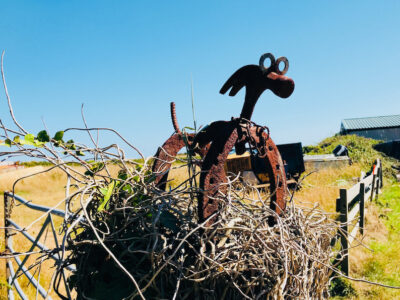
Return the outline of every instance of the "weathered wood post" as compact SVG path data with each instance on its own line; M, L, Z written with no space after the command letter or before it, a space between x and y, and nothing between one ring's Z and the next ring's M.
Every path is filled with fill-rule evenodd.
M374 170L374 174L376 182L374 183L375 185L375 200L377 200L379 196L378 196L380 189L380 184L381 186L380 179L380 175L381 163L380 159L377 159L375 168Z
M9 240L11 236L11 232L9 228L11 224L7 221L11 216L11 208L12 200L9 196L8 192L4 192L4 230L5 252L8 257L11 253L11 252L8 246ZM10 284L11 274L11 272L9 268L10 258L6 258L5 260L6 274L6 281L9 285ZM9 287L7 287L7 296L9 300L11 298L10 297L12 293L12 289Z
M364 228L365 204L365 183L361 182L360 185L359 201L360 201L359 207L360 213L359 228L360 226L360 234L363 235L364 233Z
M371 190L370 201L373 201L374 197L374 194L376 189L375 185L376 179L376 171L377 163L378 162L374 163L372 171L373 180L372 178Z
M341 264L342 268L342 272L347 275L349 274L349 253L348 248L349 250L348 239L348 211L347 190L345 189L340 189L340 220L341 226L340 224L341 230L340 234L341 238L341 245L343 256L342 262Z

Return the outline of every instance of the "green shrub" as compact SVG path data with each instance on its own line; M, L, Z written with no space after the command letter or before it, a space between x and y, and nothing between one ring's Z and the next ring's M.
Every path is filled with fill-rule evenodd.
M357 295L356 291L348 280L339 277L335 277L331 282L330 288L329 290L331 297L348 297L355 296Z
M312 155L319 154L330 154L338 145L342 145L348 148L349 152L349 156L354 163L359 163L364 170L370 168L371 166L377 158L381 159L383 170L383 174L385 178L392 180L394 179L396 173L392 166L393 165L399 164L399 161L384 154L374 149L373 146L382 142L383 141L376 140L355 135L336 135L325 139L316 145L307 146L303 147L304 154Z

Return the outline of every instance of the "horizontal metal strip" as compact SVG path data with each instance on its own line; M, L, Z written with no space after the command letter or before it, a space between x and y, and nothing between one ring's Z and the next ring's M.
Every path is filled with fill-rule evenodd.
M65 211L54 208L44 206L36 204L34 204L17 195L7 192L4 193L4 194L15 199L16 200L21 203L32 209L44 212L47 212L57 216L64 217L65 215Z

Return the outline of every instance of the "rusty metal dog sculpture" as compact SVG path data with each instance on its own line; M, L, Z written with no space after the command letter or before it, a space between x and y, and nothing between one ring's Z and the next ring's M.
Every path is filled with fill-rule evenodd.
M271 195L270 208L280 215L285 210L287 193L286 176L283 163L278 149L270 137L267 127L258 125L250 120L255 106L262 93L268 89L281 98L288 98L294 90L294 81L285 75L289 66L288 61L284 56L276 60L272 54L266 53L260 57L259 65L247 65L237 70L226 82L219 92L224 95L230 89L229 96L235 96L244 86L246 90L244 104L239 118L233 118L229 121L216 121L205 127L198 134L185 134L186 143L177 123L175 105L171 102L171 115L175 133L158 149L153 166L153 171L156 175L156 183L160 189L165 190L169 171L172 162L179 151L188 144L189 150L198 153L203 159L201 166L200 183L200 192L198 196L198 205L199 223L207 220L206 225L212 224L218 217L219 206L225 195L227 178L224 169L224 165L228 155L234 147L237 154L241 156L246 150L247 143L251 150L259 157L264 159L267 172L269 176L270 190ZM270 65L267 69L263 64L268 57ZM283 70L279 69L281 63L285 64ZM274 224L274 218L271 218L270 223Z

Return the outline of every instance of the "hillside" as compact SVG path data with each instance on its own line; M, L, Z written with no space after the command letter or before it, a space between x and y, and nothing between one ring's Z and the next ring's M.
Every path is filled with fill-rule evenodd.
M394 179L395 172L391 165L399 165L399 161L384 154L374 149L373 146L381 142L379 141L354 135L336 135L331 137L326 138L316 145L307 146L303 147L304 154L314 155L315 154L331 154L337 145L342 145L348 148L350 157L353 163L358 163L363 170L370 168L376 158L381 158L385 178L390 180Z

